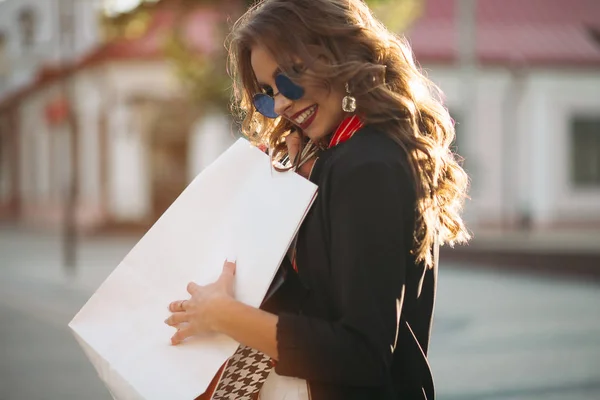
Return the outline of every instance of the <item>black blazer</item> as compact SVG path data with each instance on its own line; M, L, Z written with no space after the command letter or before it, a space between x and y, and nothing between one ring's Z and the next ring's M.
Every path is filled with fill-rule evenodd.
M359 399L434 399L433 383L426 356L428 348L435 294L437 268L427 269L416 261L411 251L415 225L416 201L414 182L405 153L390 137L370 126L366 126L347 141L322 153L314 166L310 179L319 186L319 193L298 234L297 253L297 274L287 262L282 265L263 308L278 314L277 336L279 359L275 368L278 374L306 379L309 383L312 400Z

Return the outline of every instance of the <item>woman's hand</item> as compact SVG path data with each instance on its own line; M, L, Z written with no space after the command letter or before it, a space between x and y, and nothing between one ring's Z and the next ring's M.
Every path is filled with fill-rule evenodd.
M235 262L225 261L222 272L218 280L211 284L204 286L200 286L193 282L189 283L187 289L191 296L189 300L180 300L172 302L169 306L169 310L173 313L165 322L169 325L179 329L171 339L172 344L175 345L180 343L187 338L194 335L215 331L215 317L219 312L219 306L228 300L234 300L234 295L233 291L234 285L234 279L236 266Z
M301 145L301 138L299 132L292 132L285 137L285 139L288 150L289 157L291 162L294 161L300 149ZM300 167L296 172L302 176L308 179L314 163L316 159L313 157Z

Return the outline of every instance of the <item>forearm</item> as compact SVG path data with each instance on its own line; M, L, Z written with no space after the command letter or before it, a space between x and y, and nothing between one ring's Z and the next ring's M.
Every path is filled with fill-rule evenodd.
M333 322L289 314L285 314L281 317L244 304L231 298L221 298L212 303L207 321L212 330L222 333L247 346L260 351L278 362L277 368L280 375L292 376L316 381L372 386L380 385L387 369L389 356L373 348L362 334L340 322ZM379 325L377 316L373 320L373 325Z
M258 350L277 361L278 357L276 333L277 329L278 316L247 305L233 299L223 299L214 309L212 317L212 326L215 331L222 333L245 345Z
M279 375L291 376L317 382L359 386L380 386L385 379L391 359L391 354L389 350L380 349L370 341L364 331L351 327L340 321L335 322L299 315L282 313L279 317L277 334L279 357L276 370ZM378 321L373 321L376 326Z

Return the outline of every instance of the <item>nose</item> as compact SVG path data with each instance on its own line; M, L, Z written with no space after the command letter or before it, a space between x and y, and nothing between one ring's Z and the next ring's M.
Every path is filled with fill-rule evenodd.
M274 111L279 115L284 115L286 110L292 105L293 101L288 99L280 93L278 93L274 98Z

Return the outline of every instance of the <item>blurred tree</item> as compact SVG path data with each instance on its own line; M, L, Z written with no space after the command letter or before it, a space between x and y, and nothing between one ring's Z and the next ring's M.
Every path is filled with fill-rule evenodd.
M371 0L367 2L373 10L375 15L391 30L394 32L405 32L413 22L421 16L423 10L424 4L426 0Z
M182 0L177 11L176 21L173 26L172 30L165 40L165 55L172 63L174 70L193 103L199 107L226 110L231 98L229 77L226 71L226 65L227 55L223 46L217 46L212 53L208 54L199 52L190 44L185 35L186 17L191 9L210 2L206 0ZM222 44L228 30L227 19L223 18L215 24L215 40ZM230 10L221 10L223 2L214 6L221 15L231 15L220 13Z
M145 35L151 22L154 9L156 2L142 1L137 1L136 6L130 9L125 9L124 6L130 4L126 2L122 4L117 0L105 0L103 11L100 17L100 28L103 41L107 43L123 39L128 40L135 40Z

